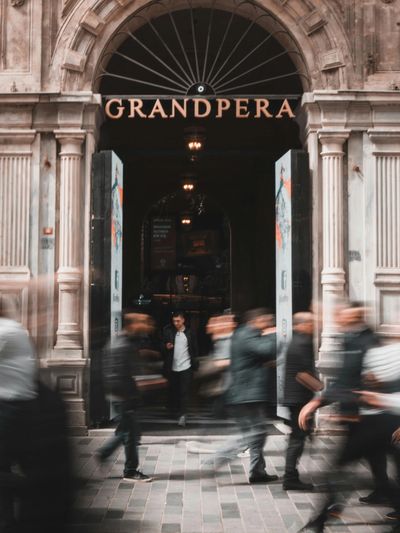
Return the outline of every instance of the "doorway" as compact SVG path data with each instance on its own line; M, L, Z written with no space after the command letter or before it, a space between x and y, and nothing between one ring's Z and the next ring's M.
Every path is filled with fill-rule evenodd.
M169 11L132 21L117 35L118 45L112 54L103 57L99 91L106 100L115 96L128 105L130 95L142 101L140 112L133 117L126 113L117 120L107 116L101 127L99 150L113 150L124 164L123 308L146 305L156 317L160 329L167 323L171 312L179 307L188 314L201 341L201 355L207 355L211 346L204 331L209 316L229 309L238 314L250 308L264 306L275 310L275 161L290 148L301 148L298 125L288 113L277 120L263 114L257 118L254 97L269 98L268 112L275 116L286 96L295 114L302 93L301 72L293 60L294 50L284 48L275 36L283 31L266 30L264 19L254 11L244 16L219 9L191 8ZM166 118L161 111L151 116L156 102L168 105L172 98L183 99L187 97L207 99L215 106L216 97L245 102L249 116L238 118L234 104L217 119L214 112L199 118L190 113ZM157 249L155 238L157 226L170 233L171 247L162 264L156 263ZM201 150L191 150L187 144L190 139L201 140ZM190 191L184 189L185 180L195 185ZM206 277L212 286L207 288Z

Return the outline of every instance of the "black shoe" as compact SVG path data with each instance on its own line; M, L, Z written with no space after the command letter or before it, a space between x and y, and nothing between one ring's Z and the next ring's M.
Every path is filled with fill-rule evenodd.
M250 476L249 481L250 484L263 483L267 483L271 482L276 481L279 479L277 475L270 475L266 473L262 474Z
M136 482L140 482L147 483L153 481L152 477L146 475L139 471L136 471L136 472L132 474L124 475L123 480L125 481Z
M323 533L324 531L324 524L320 522L321 521L317 519L317 520L312 521L307 524L301 529L300 528L299 533Z
M385 516L386 519L392 521L400 521L400 511L394 511L387 513Z
M329 506L326 512L326 515L331 518L339 519L341 516L343 512L343 505L339 504L333 504Z
M307 491L309 492L313 491L314 487L311 483L305 483L299 480L300 479L294 480L283 481L283 490Z
M368 505L390 505L391 501L390 499L386 494L377 492L378 491L373 491L368 495L364 497L360 497L359 500L360 503Z

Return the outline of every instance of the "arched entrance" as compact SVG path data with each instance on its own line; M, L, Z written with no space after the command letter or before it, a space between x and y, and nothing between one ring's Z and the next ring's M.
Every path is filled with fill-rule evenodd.
M90 238L89 227L91 198L90 187L90 167L92 155L105 139L99 139L99 120L101 71L108 63L103 61L105 55L117 50L124 40L121 31L128 28L134 33L135 26L130 24L136 20L136 29L145 25L147 21L166 14L165 6L158 2L135 2L131 0L115 0L112 4L101 0L73 0L65 6L64 20L55 43L46 88L62 93L57 103L59 111L58 126L55 136L59 144L61 185L73 181L74 185L84 192L83 196L76 194L60 199L60 227L59 250L69 249L71 239L65 229L72 227L79 238L73 240L73 255L59 254L57 291L59 312L55 319L56 340L51 362L53 377L65 386L76 412L76 425L81 427L85 414L82 400L86 362L91 355L88 342L89 332L89 256ZM337 5L324 0L317 3L301 0L283 4L274 0L263 0L259 2L226 2L222 0L194 0L192 4L195 8L216 8L229 13L234 8L243 19L254 20L256 10L261 16L259 24L276 39L285 50L296 50L289 58L302 75L299 84L309 93L304 94L299 120L302 126L295 134L294 142L288 142L290 148L299 143L299 133L310 155L310 165L313 175L314 226L313 257L313 280L314 294L319 297L343 292L344 284L343 254L338 252L343 242L343 227L336 228L336 220L343 220L342 207L343 147L349 135L346 129L346 113L342 105L342 114L331 113L333 103L347 99L343 96L336 94L335 90L359 87L358 79L353 67L350 47ZM322 223L328 240L323 244L335 250L335 264L328 264L322 256ZM322 220L322 196L329 196L332 183L334 187L335 202L327 204L328 208ZM75 217L71 222L71 213L81 213L85 218L87 230L82 231L82 217ZM248 120L242 120L243 131L256 132ZM173 3L174 10L188 9L186 1ZM239 139L248 143L252 136L243 134ZM331 330L325 326L327 343L331 336ZM329 162L333 157L338 167L332 167ZM257 135L258 139L265 139L265 132ZM279 137L290 140L284 131ZM329 89L330 93L317 93L322 89ZM139 134L132 142L140 142ZM68 388L71 382L74 386L73 390ZM324 280L321 285L322 268ZM239 198L242 191L236 191ZM271 157L268 164L272 168ZM275 158L282 154L281 149ZM270 138L276 140L277 134Z
M99 91L103 94L106 116L100 135L99 150L113 150L124 164L124 228L123 307L134 307L140 299L152 302L163 301L170 312L181 295L170 283L155 280L177 280L182 274L200 277L199 283L190 288L191 297L181 302L184 312L201 313L201 320L194 321L198 338L204 339L205 325L211 314L230 308L237 313L256 306L275 307L275 161L289 149L300 148L299 127L295 119L304 85L308 83L304 62L288 32L276 25L274 17L254 7L241 13L241 4L229 12L223 6L197 7L187 4L172 12L169 1L154 4L152 10L139 11L113 38L119 43L117 49L104 55L99 67ZM181 214L189 215L194 227L201 217L190 205L197 194L214 199L226 212L231 230L231 252L227 280L222 277L207 297L201 297L207 278L216 281L221 260L212 245L224 233L222 220L211 230L204 227L203 263L210 262L208 271L185 271L178 259L179 242L175 241L174 259L159 266L148 260L156 246L154 238L150 245L153 220L146 241L141 230L144 215L159 196L177 194L184 176L194 176L196 192L184 194ZM219 309L214 308L224 283L230 286ZM176 233L177 211L174 220L164 216L163 227L171 225L170 233ZM282 33L292 47L287 51L277 39ZM200 150L190 150L188 142L200 142ZM202 309L194 309L192 300L200 297ZM161 329L169 312L159 315ZM201 342L202 355L206 355L207 342ZM102 316L108 316L97 307Z

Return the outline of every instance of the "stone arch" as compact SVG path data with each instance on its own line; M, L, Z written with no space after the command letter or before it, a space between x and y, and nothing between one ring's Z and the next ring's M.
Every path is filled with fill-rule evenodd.
M304 90L309 91L321 89L344 89L355 88L356 81L350 44L341 19L341 14L337 7L325 0L259 0L255 3L251 0L243 3L271 14L272 26L266 29L284 28L290 36L289 38L282 33L279 39L283 46L288 47L289 42L294 43L301 55L308 81L304 83ZM157 16L157 3L152 0L114 0L107 2L103 0L77 0L73 6L71 2L59 32L50 68L50 79L60 79L62 92L88 91L97 92L96 79L100 60L106 52L110 52L119 45L113 39L120 29L141 10L152 8L153 12L149 17ZM221 9L232 10L232 0L219 0L217 4ZM207 7L211 0L191 0L194 6ZM177 0L174 4L174 9L179 9L184 0Z

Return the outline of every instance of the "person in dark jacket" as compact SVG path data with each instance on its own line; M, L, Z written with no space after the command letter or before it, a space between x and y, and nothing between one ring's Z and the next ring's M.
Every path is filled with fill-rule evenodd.
M197 370L198 366L197 355L198 357L198 350L196 338L194 332L186 326L186 321L183 312L179 311L173 313L172 320L172 324L165 327L163 331L163 340L165 348L164 374L169 382L169 401L171 413L178 416L178 424L183 427L186 425L188 404L191 387L193 371Z
M147 337L153 328L152 320L148 315L136 313L130 313L124 315L124 330L108 345L104 355L103 371L106 391L114 401L114 406L118 414L119 421L114 436L98 450L97 455L100 462L104 462L120 445L124 444L125 458L125 463L123 475L124 480L136 482L149 482L153 479L138 470L139 462L137 445L140 439L140 432L137 411L140 401L140 395L134 376L140 363L139 350L143 348L143 339Z
M297 468L298 462L303 452L308 431L303 431L298 424L298 419L301 408L313 398L313 391L306 385L307 376L314 377L315 369L314 363L313 340L314 318L311 312L301 312L294 315L293 320L294 330L292 339L287 349L285 365L284 400L283 404L289 408L291 433L288 444L283 485L283 490L300 490L311 491L313 488L312 484L301 482Z
M320 407L336 402L340 404L340 413L347 423L347 433L346 438L336 460L335 468L327 472L329 492L314 516L302 531L321 533L325 530L325 523L331 517L339 517L342 511L337 492L339 477L342 483L345 474L343 467L356 460L365 458L369 461L374 478L375 490L369 495L360 499L360 503L381 503L397 505L397 494L391 487L386 472L386 452L390 448L392 435L398 422L398 418L381 413L376 413L372 410L364 409L359 417L359 395L356 391L377 387L376 383L365 383L363 373L366 351L379 345L379 339L364 322L365 308L356 302L338 311L338 323L343 333L344 357L342 367L337 380L325 389L320 396L313 399L303 407L299 415L299 426L305 430L308 418Z
M204 466L212 465L217 469L227 462L231 461L244 449L248 448L250 453L249 483L264 483L277 480L277 475L267 475L263 450L267 436L265 407L268 397L268 373L267 364L274 364L276 357L276 336L271 326L273 317L267 309L259 308L247 312L244 317L244 324L237 329L233 335L231 349L231 384L227 394L227 403L230 405L240 432L240 436L230 440L220 447L212 459L205 461Z

